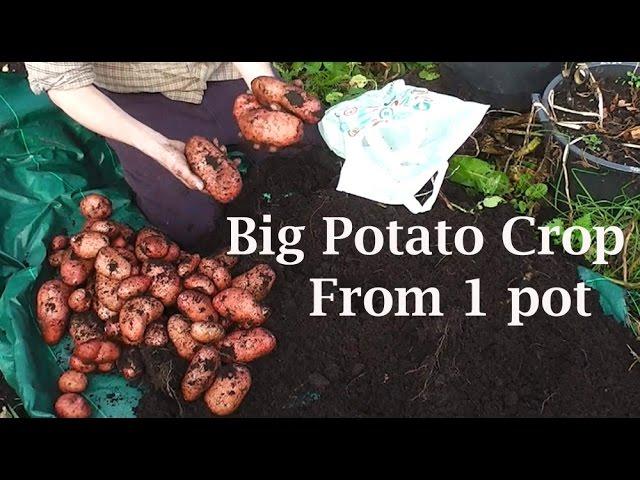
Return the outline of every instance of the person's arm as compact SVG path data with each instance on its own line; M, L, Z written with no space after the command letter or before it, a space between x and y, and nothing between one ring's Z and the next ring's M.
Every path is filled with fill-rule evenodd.
M251 83L254 78L261 76L275 77L275 73L270 62L232 62L236 69L239 71L248 87L251 88Z
M126 144L138 149L159 163L189 188L200 190L204 189L202 180L192 173L188 166L184 153L184 142L169 139L129 115L119 107L93 85L70 89L52 89L47 92L53 102L72 118L90 130L103 136Z

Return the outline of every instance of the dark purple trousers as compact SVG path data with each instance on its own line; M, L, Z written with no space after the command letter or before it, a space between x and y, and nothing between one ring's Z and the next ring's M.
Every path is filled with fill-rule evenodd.
M207 195L187 188L169 172L152 159L136 149L111 139L108 143L115 151L122 165L126 181L135 194L136 203L149 222L164 232L186 249L205 250L224 214L224 208ZM117 105L133 117L170 139L186 141L193 135L199 135L211 139L216 137L225 145L237 145L234 150L243 151L250 163L259 161L266 156L266 152L253 150L250 145L240 141L238 134L239 130L231 112L236 96L247 91L246 83L241 79L227 81L209 82L202 103L198 105L171 100L160 94L137 93L133 94L119 94L103 90ZM322 141L316 126L306 126L304 137L306 144L320 145Z

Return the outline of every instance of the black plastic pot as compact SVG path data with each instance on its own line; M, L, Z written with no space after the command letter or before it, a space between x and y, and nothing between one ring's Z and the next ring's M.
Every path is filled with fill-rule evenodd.
M569 173L570 194L583 193L582 189L578 183L579 181L595 200L611 200L623 192L632 196L640 193L640 168L614 163L594 155L582 149L579 143L569 146L570 153L567 160ZM587 64L596 79L613 78L620 78L626 75L626 72L634 70L638 64L634 62L597 62ZM533 102L541 102L548 111L549 109L549 95L565 81L566 81L560 74L549 83L541 96L535 93L532 97ZM571 139L557 130L544 111L540 109L538 113L538 119L548 130L552 131L554 136L564 149Z
M542 91L554 77L562 71L563 62L440 62L440 68L445 81L458 89L464 97L470 100L491 105L492 108L499 108L520 111L528 111L531 106L531 94Z

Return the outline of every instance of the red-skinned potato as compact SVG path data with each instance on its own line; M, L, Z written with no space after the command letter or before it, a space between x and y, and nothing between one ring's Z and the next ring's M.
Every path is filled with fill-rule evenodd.
M239 260L237 256L227 253L231 247L226 247L221 249L217 254L213 256L213 259L223 266L230 270L235 266L236 266Z
M44 341L49 345L57 344L65 334L69 320L70 310L68 303L69 296L72 291L70 287L59 280L51 280L44 283L40 288L37 294L37 318Z
M100 372L105 373L109 372L113 370L115 366L115 362L105 362L107 363L102 363L97 365L97 370Z
M211 142L204 137L194 136L187 141L185 149L185 155L190 168L194 174L201 178L208 193L217 201L224 204L231 202L240 194L242 187L242 178L236 166L227 158L226 149L215 140Z
M68 258L63 260L60 266L60 277L63 282L69 286L76 287L86 282L93 268L92 262L89 260L78 258Z
M127 348L123 353L116 363L116 365L121 374L126 380L130 381L141 376L144 372L144 364L140 353L137 348Z
M162 274L177 273L176 267L170 263L166 262L163 260L148 260L143 263L141 273L151 278L155 277Z
M83 216L89 220L102 220L108 218L112 212L112 206L110 201L108 198L98 194L88 194L80 201L80 211Z
M212 257L202 258L198 267L198 272L206 276L212 280L218 291L221 291L231 286L232 278L228 270L221 262L218 258Z
M108 220L97 220L91 224L88 230L100 233L106 235L110 240L114 240L116 237L120 236L120 230L119 225L115 222Z
M70 250L66 250L62 249L64 250L59 250L55 251L48 256L48 261L50 265L55 268L58 268L66 258L68 258L70 254Z
M72 311L79 313L86 312L91 308L92 302L92 296L87 289L81 288L73 291L70 295L68 300L68 304Z
M136 297L127 301L121 309L119 317L120 329L122 340L129 345L138 345L142 343L144 339L144 335L147 325L157 320L161 317L164 310L163 304L158 300L152 297L145 296L143 297Z
M56 401L54 407L57 418L89 418L91 415L91 408L85 399L80 395L76 393L63 393Z
M95 296L100 303L110 310L115 312L119 312L123 305L124 301L118 297L117 292L120 282L119 280L110 278L97 273L95 274Z
M193 339L190 333L190 327L191 325L187 318L180 314L175 314L168 319L167 326L167 331L169 338L175 347L179 356L187 360L191 360L195 354L197 350L201 347L200 343Z
M144 252L142 248L142 244L148 237L157 236L163 237L162 233L150 227L145 227L140 230L137 234L135 238L134 246L135 255L140 262L146 261L150 259Z
M101 248L109 246L109 239L106 235L96 232L90 231L86 231L71 237L70 242L73 252L79 257L83 259L92 259L96 257Z
M119 339L121 334L119 321L116 316L114 319L106 321L104 327L105 337L112 339Z
M232 287L221 292L215 296L212 303L219 315L230 319L244 328L259 326L266 321L270 314L270 309L259 304L248 291Z
M151 347L157 347L157 348L166 346L169 340L169 339L165 325L159 322L155 322L150 324L145 331L144 338L144 345Z
M178 295L177 302L178 310L193 322L217 321L218 316L212 304L211 298L205 294L194 290L185 290Z
M116 223L118 227L120 232L120 236L124 239L126 243L131 243L135 241L135 233L133 229L128 225L123 223Z
M216 373L220 365L220 357L218 352L214 347L208 346L203 346L193 357L181 382L181 389L184 399L189 402L194 401L202 395L213 383L216 377Z
M204 396L205 403L213 415L224 416L233 413L241 404L249 390L251 385L251 375L249 369L243 365L233 364L228 364L219 368L217 377L212 385L207 391Z
M234 278L231 285L236 288L240 288L247 291L252 294L257 301L260 301L267 297L276 279L276 275L273 269L268 264L259 264L248 271Z
M152 278L152 282L149 288L148 293L162 302L165 307L175 305L178 297L182 289L181 286L181 280L176 271L172 269L171 271L159 274Z
M97 273L103 276L111 279L120 281L130 276L131 274L131 265L127 259L123 256L114 248L108 246L101 248L96 257L94 266Z
M146 257L156 259L160 259L167 255L169 250L169 243L163 235L155 234L144 236L144 239L139 242L139 248Z
M180 247L174 242L169 242L169 246L167 254L162 258L163 261L172 263L177 261L180 257Z
M94 296L93 301L93 308L97 315L102 321L106 322L114 320L118 321L118 312L111 310L105 306Z
M207 295L212 296L217 293L217 289L213 281L208 277L202 274L195 273L185 278L183 284L185 289L187 289L199 291Z
M61 392L66 393L80 393L84 391L88 385L88 381L87 377L84 373L73 370L70 370L63 373L60 377L58 381L58 386Z
M77 371L83 373L90 373L96 370L96 366L94 363L81 361L81 359L77 357L72 355L69 360L69 366L72 370Z
M320 100L314 96L309 94L300 87L294 84L288 83L273 77L263 76L259 76L252 80L251 85L251 90L257 101L265 107L281 109L293 114L306 123L315 124L319 122L323 114L323 109Z
M242 94L236 98L233 108L233 114L242 136L257 148L261 146L269 146L272 151L292 145L300 142L303 136L303 122L292 114L280 111L267 110L251 94Z
M192 274L195 272L198 266L201 259L200 255L196 254L190 254L186 252L182 251L177 265L177 272L179 276L183 278Z
M60 250L66 249L67 248L69 244L69 240L67 236L63 235L57 235L52 238L50 245L50 250L53 252Z
M272 352L276 346L276 340L273 334L264 328L259 327L248 330L237 330L226 336L220 344L220 352L222 357L225 362L231 362L248 363L268 354Z
M90 340L90 341L77 345L73 351L73 355L86 363L93 363L98 364L111 362L115 362L120 357L120 347L114 342L106 340Z
M111 241L111 246L115 248L124 248L128 245L126 241L122 236L117 237Z
M190 332L193 339L203 344L216 343L223 339L225 335L225 329L217 322L195 322L191 324Z
M137 275L124 279L119 285L117 291L117 295L120 299L125 300L142 295L148 290L152 283L152 279L144 275Z
M71 315L69 330L70 335L75 345L79 345L94 340L101 340L104 335L104 328L103 323L99 320L94 312L89 311L84 313L75 313Z

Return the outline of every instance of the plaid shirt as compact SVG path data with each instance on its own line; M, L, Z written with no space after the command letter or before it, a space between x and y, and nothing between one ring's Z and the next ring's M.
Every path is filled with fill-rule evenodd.
M142 92L161 93L170 99L197 104L201 103L208 82L242 78L240 74L231 62L168 62L162 63L140 62L25 62L29 81L32 91L37 94L53 89L75 89L93 84L117 93L138 93Z

